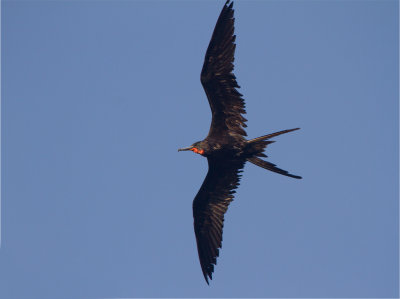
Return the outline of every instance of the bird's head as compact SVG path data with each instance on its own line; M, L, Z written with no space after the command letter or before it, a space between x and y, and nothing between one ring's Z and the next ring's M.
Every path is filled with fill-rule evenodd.
M204 155L205 151L204 147L201 141L193 143L191 146L184 148L182 148L178 149L178 153L180 151L193 151L195 153L202 155Z

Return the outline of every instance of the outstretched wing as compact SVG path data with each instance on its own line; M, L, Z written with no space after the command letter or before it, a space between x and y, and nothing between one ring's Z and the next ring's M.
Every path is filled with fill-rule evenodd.
M212 279L212 275L221 246L222 240L222 232L224 219L224 215L227 210L230 203L233 199L235 191L239 184L240 177L240 173L244 166L245 160L228 160L208 158L209 169L206 177L200 189L193 202L194 227L196 238L199 258L204 277L208 284L208 278Z
M225 4L220 14L205 56L205 59L201 74L201 82L206 93L212 112L212 121L208 137L222 139L228 137L233 137L240 140L247 135L244 129L246 120L242 115L246 113L244 101L241 94L236 90L239 86L233 73L234 65L235 42L234 27L234 16L233 3L229 0Z

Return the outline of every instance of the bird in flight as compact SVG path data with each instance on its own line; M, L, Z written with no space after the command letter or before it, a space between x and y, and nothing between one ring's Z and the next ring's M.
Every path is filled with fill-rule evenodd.
M250 162L260 167L276 173L298 179L302 178L277 167L274 163L265 161L260 157L267 157L263 152L268 145L274 142L270 138L300 129L298 128L285 130L248 140L244 137L248 135L244 131L246 119L242 115L246 113L244 100L238 90L239 86L233 73L234 54L235 50L234 17L233 2L227 0L218 19L206 53L201 75L201 82L206 93L212 114L211 126L207 137L202 141L196 142L189 147L178 149L178 151L192 151L207 158L209 168L205 179L193 202L194 227L200 264L205 279L208 285L221 247L224 216L239 184L241 173L246 161Z

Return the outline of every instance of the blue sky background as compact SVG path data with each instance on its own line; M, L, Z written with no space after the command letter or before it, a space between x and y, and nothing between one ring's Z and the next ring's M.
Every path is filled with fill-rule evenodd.
M237 44L235 71L247 104L249 138L284 129L301 127L300 131L277 137L267 152L270 161L305 179L297 181L247 164L237 195L226 216L223 246L213 280L207 287L200 269L192 224L192 201L207 172L207 160L191 153L178 153L176 149L204 138L208 132L211 116L206 98L199 81L205 51L224 1L2 1L2 191L0 269L0 298L183 297L399 297L399 223L398 184L399 178L398 79L398 1L235 1Z

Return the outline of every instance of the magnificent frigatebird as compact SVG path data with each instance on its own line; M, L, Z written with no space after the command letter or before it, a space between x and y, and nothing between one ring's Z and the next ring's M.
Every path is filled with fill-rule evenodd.
M233 2L227 0L218 19L206 53L201 75L201 81L211 107L212 117L211 126L207 137L202 141L196 142L188 147L179 149L178 151L192 151L207 158L209 169L205 179L193 202L194 227L199 258L203 274L207 283L212 276L221 245L224 216L238 186L242 170L246 160L260 167L292 178L301 179L300 176L293 175L279 168L275 164L260 159L260 157L267 157L263 152L268 145L274 142L269 140L270 138L299 129L299 128L280 131L249 140L245 140L246 133L244 129L246 120L242 115L246 113L243 97L237 90L239 86L233 73L234 51L235 53L234 17Z

